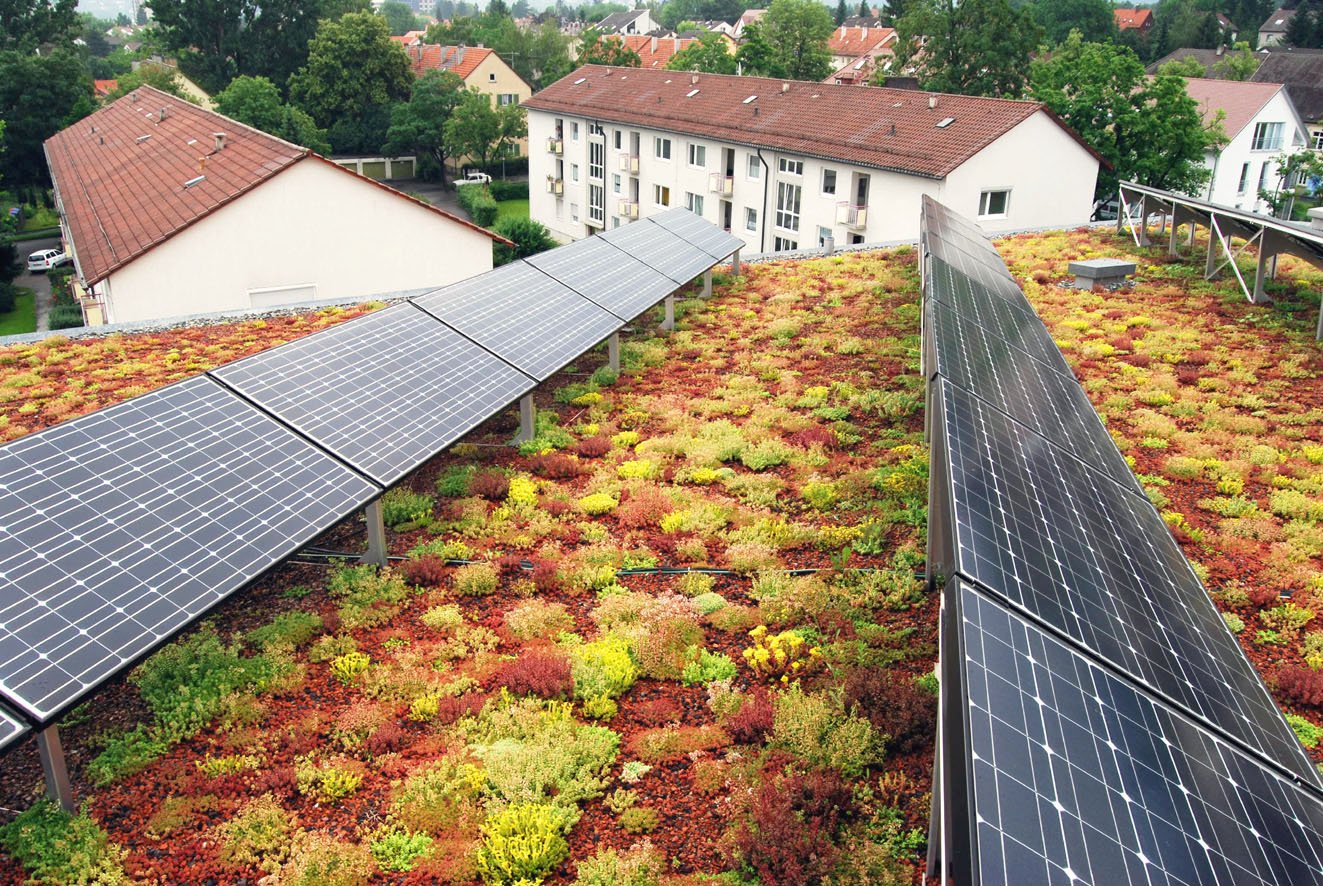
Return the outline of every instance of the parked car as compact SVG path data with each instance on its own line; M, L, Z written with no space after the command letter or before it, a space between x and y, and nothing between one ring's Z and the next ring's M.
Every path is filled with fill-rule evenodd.
M482 184L487 184L491 182L492 178L489 174L478 171L469 171L463 179L456 180L455 184L458 186L477 183Z
M46 249L29 254L27 261L27 269L31 272L39 272L46 271L70 262L71 258L68 254L57 249Z

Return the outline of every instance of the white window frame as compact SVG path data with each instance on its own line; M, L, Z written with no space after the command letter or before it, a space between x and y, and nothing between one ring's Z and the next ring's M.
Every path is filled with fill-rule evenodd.
M774 237L774 252L792 251L799 250L798 241L778 235Z
M571 139L574 141L578 141L580 137L580 127L578 121L571 121Z
M659 136L654 136L654 157L659 160L666 161L670 161L672 156L672 150L671 139Z
M704 209L704 196L690 192L686 192L686 209L702 217Z
M706 145L690 142L688 145L688 165L695 168L706 169Z
M1008 217L1011 192L1011 187L985 189L981 192L979 200L978 218L1002 219ZM994 195L1003 195L1002 212L990 212Z
M1261 122L1255 124L1252 137L1251 150L1256 151L1280 151L1285 124L1281 122Z
M618 194L622 193L622 180L620 174L613 174L612 180L613 192L614 194Z
M580 182L579 164L575 163L570 163L571 173L571 181L575 183Z
M835 197L837 193L838 183L839 178L835 169L827 168L823 168L821 180L821 195L829 197ZM830 189L828 189L828 178L830 175Z
M762 163L758 155L752 153L748 155L748 162L746 172L746 177L751 180L761 180Z
M1269 173L1269 168L1272 162L1265 160L1261 166L1258 184L1258 192L1268 191Z
M818 243L819 247L826 247L826 239L830 238L834 241L834 233L831 228L820 226L818 228Z
M756 232L758 229L758 209L751 207L746 207L745 216L745 229L750 232Z
M778 161L778 170L783 174L793 176L802 177L804 164L802 160L795 160L781 156Z
M802 185L790 182L777 182L777 193L775 223L775 228L798 233L802 212Z
M1323 150L1323 130L1318 130L1320 131L1311 134L1311 148L1314 150Z
M1247 162L1243 163L1238 182L1237 191L1237 195L1245 195L1248 183L1248 179L1250 164Z
M670 187L658 184L654 184L654 204L659 206L670 207Z

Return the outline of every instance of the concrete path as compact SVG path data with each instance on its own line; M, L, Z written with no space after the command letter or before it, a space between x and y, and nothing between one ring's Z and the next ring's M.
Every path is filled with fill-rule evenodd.
M46 272L32 273L25 270L15 280L15 285L32 289L35 293L36 331L45 332L49 330L49 315L52 303L51 288ZM21 241L15 244L19 254L19 260L25 268L28 255L34 252L51 248L59 248L61 242L59 237L36 240Z

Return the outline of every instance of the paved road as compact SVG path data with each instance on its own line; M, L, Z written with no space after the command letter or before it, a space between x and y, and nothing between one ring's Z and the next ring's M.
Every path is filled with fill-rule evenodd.
M51 305L51 289L46 273L31 273L26 270L15 279L15 285L29 288L35 291L37 331L49 331L49 313ZM30 253L45 249L60 247L60 239L56 237L37 240L23 241L15 244L19 254L19 260L26 267L27 257Z

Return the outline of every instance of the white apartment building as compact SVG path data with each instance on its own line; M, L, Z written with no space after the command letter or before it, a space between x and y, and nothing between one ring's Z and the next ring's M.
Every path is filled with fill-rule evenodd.
M1038 103L773 79L585 66L527 100L530 151L530 214L565 242L673 207L685 207L744 240L750 253L817 248L830 238L836 245L917 238L921 197L926 194L974 218L990 232L1084 223L1090 215L1100 157Z

